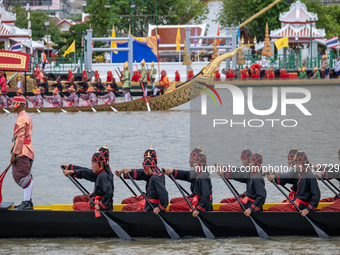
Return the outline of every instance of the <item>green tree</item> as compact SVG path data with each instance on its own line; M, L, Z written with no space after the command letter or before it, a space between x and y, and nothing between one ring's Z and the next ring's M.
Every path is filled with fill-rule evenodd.
M168 0L168 1L152 0L147 1L135 0L136 5L135 9L131 8L129 0L111 0L111 15L110 14L110 9L104 8L104 4L108 4L108 0L88 0L86 9L85 11L90 14L90 22L96 36L109 36L111 28L109 28L109 24L114 24L119 33L123 30L127 32L130 25L135 27L135 30L130 32L134 35L139 36L144 36L147 34L148 24L155 24L157 19L157 24L182 24L187 22L192 19L198 20L206 15L207 12L206 3L199 0ZM157 1L157 17L156 14L156 1ZM133 22L132 15L134 15L134 26ZM109 18L111 16L111 23Z
M255 14L263 9L273 2L273 0L222 0L222 7L218 15L217 20L221 25L221 27L225 28L231 26L236 26L240 23L244 22ZM263 40L265 35L265 25L267 21L270 29L271 30L280 27L279 14L285 11L288 11L291 1L287 0L283 0L261 15L246 25L249 31L252 35L256 35L257 39Z
M305 5L306 3L307 10L310 12L317 13L318 15L318 20L316 24L317 29L318 28L324 28L326 33L326 38L330 38L340 33L340 26L338 20L339 22L340 16L340 6L338 5L326 5L322 4L320 0L301 0Z
M223 0L221 9L217 19L222 27L235 26L245 21L252 16L273 2L273 0ZM320 0L300 0L306 5L308 12L318 13L318 20L316 24L316 28L324 28L326 32L326 38L329 38L340 33L340 25L338 21L340 20L340 6L336 5L323 5ZM288 11L291 3L296 1L288 0L282 0L282 1L246 25L246 26L252 35L256 35L259 40L263 40L265 31L265 24L268 22L270 30L280 28L279 14L285 11Z
M47 30L45 29L44 22L48 21L50 24L48 28L48 32L51 36L51 40L53 41L57 40L60 36L60 30L55 23L56 22L51 21L49 17L45 12L39 11L31 11L31 19L32 39L35 40L40 40L47 34ZM15 25L20 28L28 28L28 24L27 15L26 11L18 4L14 6L14 13L16 13L17 21L16 19Z

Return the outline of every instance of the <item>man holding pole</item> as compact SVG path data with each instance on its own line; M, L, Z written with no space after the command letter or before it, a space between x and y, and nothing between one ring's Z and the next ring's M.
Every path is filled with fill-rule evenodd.
M15 208L18 210L33 210L32 196L32 192L34 184L31 172L31 168L33 163L34 157L34 152L33 148L31 144L31 136L33 128L32 121L30 117L25 110L26 101L23 96L15 96L13 99L13 107L14 111L18 113L17 119L14 126L12 143L11 150L11 157L10 161L12 165L12 171L13 177L15 181L20 187L24 189L24 201L20 205Z
M141 62L141 81L140 81L143 85L142 91L144 88L144 92L143 90L145 96L147 96L147 70L145 66L145 61L144 58Z

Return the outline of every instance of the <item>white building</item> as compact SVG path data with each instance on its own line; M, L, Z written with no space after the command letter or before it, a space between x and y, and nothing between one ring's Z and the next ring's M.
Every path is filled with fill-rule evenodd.
M33 55L36 59L38 56L38 50L43 50L44 46L43 42L36 41L32 41L32 46L29 37L29 33L28 29L22 29L15 26L14 24L16 20L16 14L6 11L4 7L0 6L0 42L4 42L4 49L7 50L16 43L21 42L21 52L30 53L31 47L33 50Z

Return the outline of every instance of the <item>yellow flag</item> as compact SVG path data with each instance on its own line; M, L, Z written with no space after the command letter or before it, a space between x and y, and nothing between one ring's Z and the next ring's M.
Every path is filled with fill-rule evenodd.
M288 47L289 36L288 38L288 36L277 40L274 42L277 49L278 50L279 50L283 47Z
M110 47L113 48L117 48L117 44L116 41L111 41L111 43ZM116 37L115 34L115 30L113 25L111 38L115 38ZM116 54L118 54L118 51L112 51Z
M75 39L72 44L70 46L65 52L63 56L64 57L68 54L72 52L75 52Z
M180 49L180 42L181 38L180 33L180 29L178 26L178 29L176 39L176 46L177 44L176 48L176 52L178 52Z

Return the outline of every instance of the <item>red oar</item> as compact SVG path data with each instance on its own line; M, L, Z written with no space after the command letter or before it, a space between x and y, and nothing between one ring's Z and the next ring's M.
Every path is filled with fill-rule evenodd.
M12 163L9 164L9 165L0 176L0 204L2 201L2 197L1 190L3 181L6 174L10 167L11 167Z

